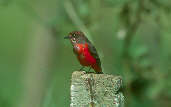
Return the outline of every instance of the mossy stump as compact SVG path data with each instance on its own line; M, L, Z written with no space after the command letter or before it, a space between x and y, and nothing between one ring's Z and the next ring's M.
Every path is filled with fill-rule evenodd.
M75 71L74 73L73 71L71 82L71 102L70 107L124 107L124 97L122 93L120 92L119 91L122 85L122 80L120 76L111 75L105 74L99 74L89 73L87 74L83 71Z

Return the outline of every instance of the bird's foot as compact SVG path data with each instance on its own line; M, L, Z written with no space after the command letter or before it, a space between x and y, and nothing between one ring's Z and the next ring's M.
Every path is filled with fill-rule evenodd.
M95 74L95 72L86 72L86 74Z
M85 73L90 74L95 72L90 72L91 68L90 66L89 69L89 70Z
M79 70L79 71L83 71L85 67L83 65Z

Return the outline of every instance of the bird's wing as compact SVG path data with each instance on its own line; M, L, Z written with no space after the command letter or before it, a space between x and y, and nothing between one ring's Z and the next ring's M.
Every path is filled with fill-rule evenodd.
M101 66L101 62L98 54L95 47L92 45L90 41L88 41L88 48L91 54L96 60L97 63L100 68Z

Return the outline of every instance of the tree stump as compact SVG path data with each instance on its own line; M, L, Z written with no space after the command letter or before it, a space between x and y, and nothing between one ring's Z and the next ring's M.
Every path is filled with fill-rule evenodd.
M71 82L71 102L70 107L124 107L124 97L123 95L119 90L122 85L122 80L120 76L117 76L105 74L99 74L89 73L87 74L83 71L75 71L74 73L73 71Z

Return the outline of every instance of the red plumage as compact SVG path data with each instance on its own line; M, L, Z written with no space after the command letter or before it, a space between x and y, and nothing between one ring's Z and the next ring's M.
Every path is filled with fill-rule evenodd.
M88 66L92 68L97 72L95 73L103 73L101 68L101 64L100 59L95 48L91 43L84 35L83 33L78 31L73 31L75 32L71 32L68 37L70 39L73 46L73 50L77 57L79 61L82 66Z

